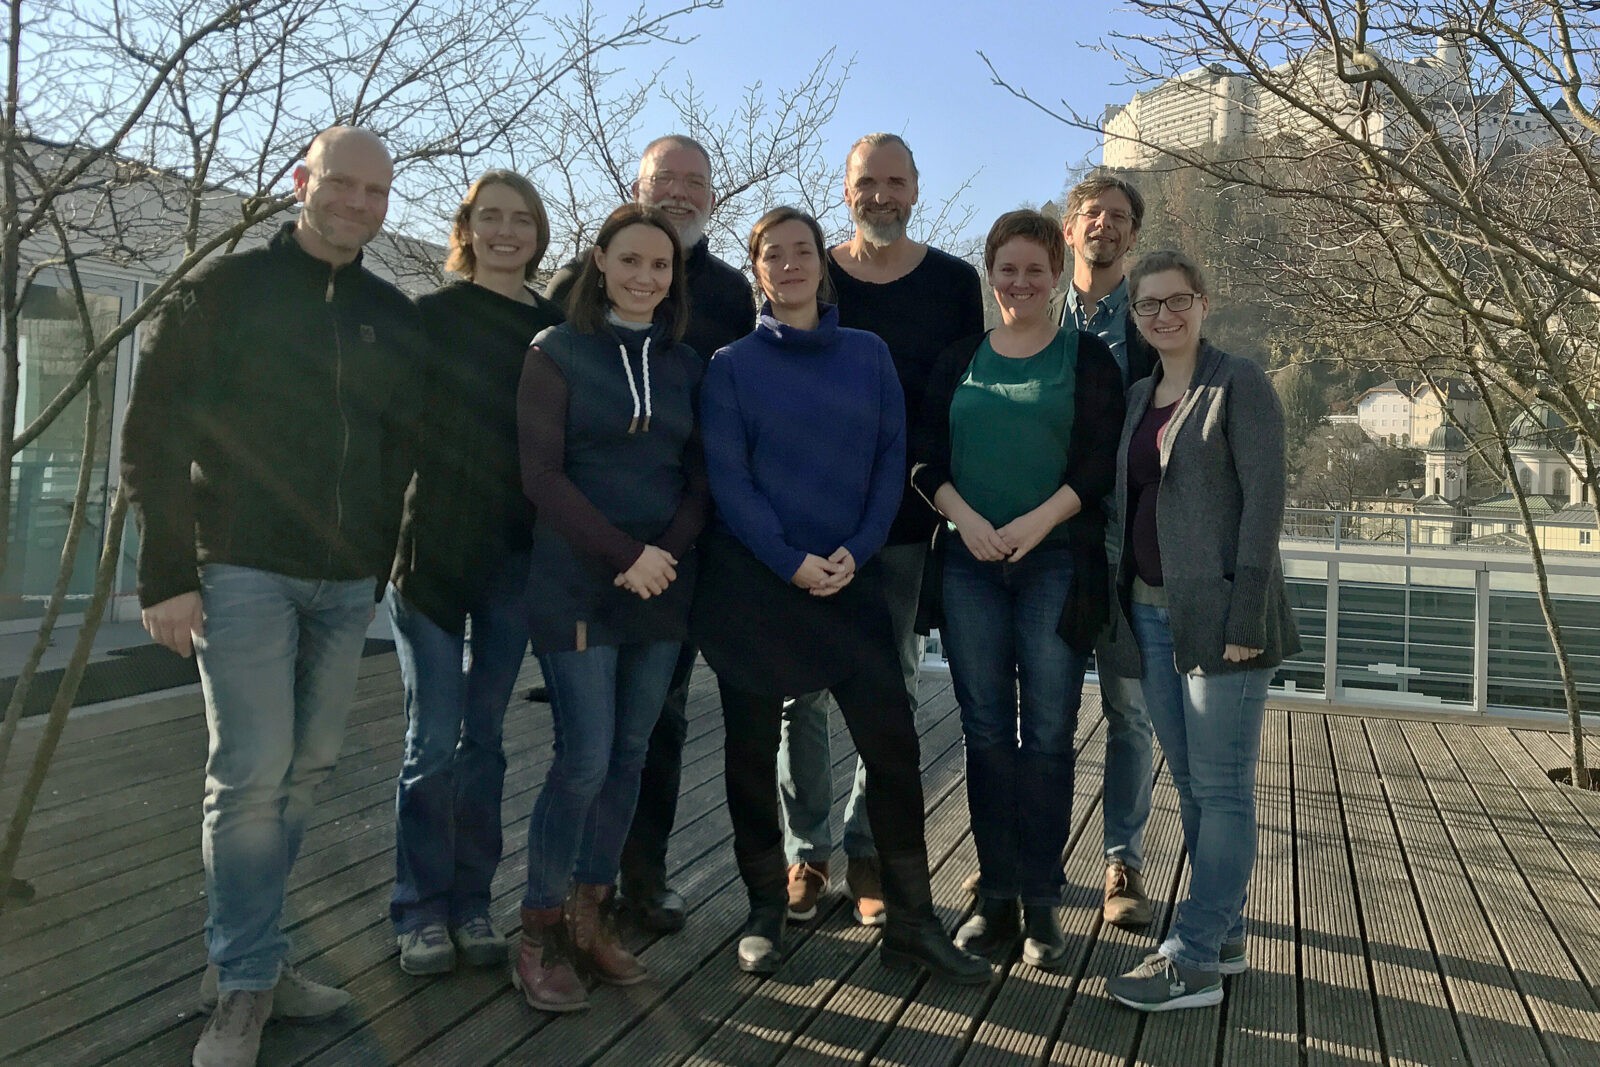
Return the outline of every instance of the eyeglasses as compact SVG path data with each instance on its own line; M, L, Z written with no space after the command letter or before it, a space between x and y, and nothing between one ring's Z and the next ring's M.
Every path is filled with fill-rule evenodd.
M653 191L664 191L669 189L676 183L681 183L685 189L694 194L703 194L709 190L709 182L704 178L697 175L679 175L669 172L658 172L641 179L642 183Z
M1131 305L1135 314L1144 318L1155 317L1163 307L1175 313L1187 311L1193 306L1198 294L1191 292L1180 292L1162 299L1148 298L1135 301Z
M1080 217L1091 220L1100 220L1124 227L1132 222L1132 216L1128 213L1120 210L1100 209L1093 210L1082 210L1076 213Z

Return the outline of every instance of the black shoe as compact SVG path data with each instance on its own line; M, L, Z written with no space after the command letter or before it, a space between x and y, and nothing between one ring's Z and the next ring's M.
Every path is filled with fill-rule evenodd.
M954 940L956 946L968 952L991 959L1008 956L1022 930L1017 900L1013 898L1005 899L979 897L975 911L959 929Z
M918 968L936 977L960 984L985 984L992 978L989 961L957 947L948 939L942 926L935 920L897 921L891 909L880 951L880 959L884 966L893 969Z
M750 973L768 975L776 972L782 962L786 906L781 902L753 907L741 933L737 948L738 965L741 970Z
M1028 905L1023 907L1023 931L1026 937L1023 948L1022 959L1028 965L1043 969L1047 969L1060 964L1066 956L1067 946L1063 933L1055 917L1054 908L1047 905Z
M620 891L618 907L627 911L639 927L651 933L669 934L681 931L686 923L686 903L680 894L663 884L652 886L639 886L624 884Z
M525 694L526 699L530 702L541 703L549 703L549 691L547 685L541 684L530 687Z

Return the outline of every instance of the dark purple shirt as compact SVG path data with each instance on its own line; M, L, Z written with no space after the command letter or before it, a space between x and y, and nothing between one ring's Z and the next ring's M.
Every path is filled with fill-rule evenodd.
M1163 407L1150 407L1130 440L1127 456L1128 470L1128 507L1131 515L1130 534L1136 573L1148 586L1157 587L1164 585L1157 531L1157 504L1161 475L1160 447L1165 430L1178 403L1174 402Z

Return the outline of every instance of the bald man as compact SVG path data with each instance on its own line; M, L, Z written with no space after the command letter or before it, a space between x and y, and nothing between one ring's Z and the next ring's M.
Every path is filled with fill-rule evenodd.
M148 326L125 423L121 477L143 526L137 576L143 623L156 642L200 662L209 737L202 836L209 914L202 1010L214 1009L192 1057L195 1067L253 1065L267 1018L313 1022L344 1007L348 993L313 982L288 965L281 921L286 882L312 809L313 791L330 772L341 746L366 632L392 561L407 481L423 334L416 309L404 295L361 265L362 248L378 234L385 217L394 164L381 141L368 131L340 126L320 133L292 174L299 215L261 248L210 260L177 286Z

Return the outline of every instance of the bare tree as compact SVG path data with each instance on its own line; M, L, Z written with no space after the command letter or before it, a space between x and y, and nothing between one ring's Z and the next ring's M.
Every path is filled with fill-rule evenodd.
M1356 338L1381 339L1391 365L1421 379L1456 374L1481 390L1501 452L1516 412L1547 404L1573 429L1588 455L1600 439L1600 169L1596 155L1595 90L1600 81L1600 35L1591 6L1544 0L1352 0L1331 4L1132 0L1145 28L1101 43L1124 60L1135 82L1160 84L1152 93L1178 93L1217 121L1213 136L1188 138L1141 125L1137 108L1124 109L1105 123L1107 137L1133 147L1131 157L1197 169L1219 190L1275 217L1280 239L1253 249L1261 287L1307 336L1334 350ZM1520 484L1510 488L1522 504L1540 603L1563 680L1575 782L1586 783L1581 703ZM1039 107L1081 128L1102 128L1064 104ZM1574 475L1596 489L1595 468L1575 461ZM1028 95L995 73L996 81L1017 95Z
M340 0L123 0L111 5L70 0L8 3L4 115L0 122L0 337L0 517L12 531L18 471L29 454L81 409L84 425L58 577L41 616L38 638L0 723L0 776L4 771L24 702L91 535L99 562L86 594L82 626L0 848L0 889L8 889L30 815L112 592L126 503L95 473L109 449L109 371L136 331L174 285L210 254L265 237L261 228L290 207L283 180L318 130L336 122L366 126L389 144L398 165L390 229L425 219L429 233L483 159L515 159L529 132L561 112L571 81L605 53L646 42L672 42L683 18L721 0L675 0L604 18L589 5L553 14L540 0L391 2L357 5ZM43 298L65 300L72 325L51 338L64 372L22 410L23 342L39 324L29 316ZM104 317L83 277L96 268L160 279L129 305ZM0 576L15 562L10 533L0 545ZM401 242L389 246L397 264L406 259Z

